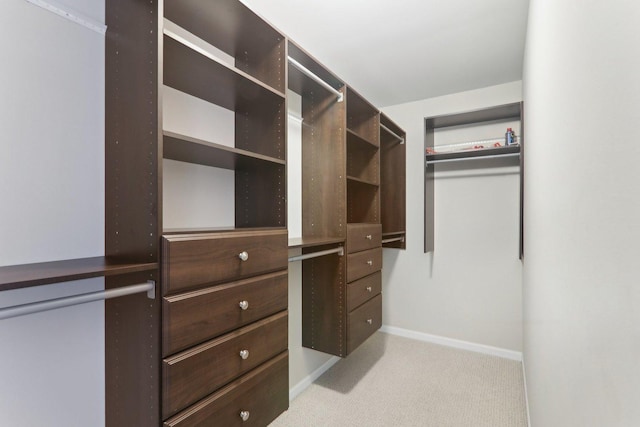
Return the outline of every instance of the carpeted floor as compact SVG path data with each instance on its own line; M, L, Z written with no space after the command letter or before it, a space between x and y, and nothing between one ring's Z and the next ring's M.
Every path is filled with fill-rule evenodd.
M378 332L349 356L337 363L291 403L290 409L272 423L271 427L367 426L394 427L526 427L527 423L521 363L496 357L422 342Z

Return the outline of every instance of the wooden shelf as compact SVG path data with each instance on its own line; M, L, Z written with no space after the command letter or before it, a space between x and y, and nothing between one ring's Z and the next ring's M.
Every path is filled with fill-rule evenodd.
M432 117L426 119L426 127L432 129L473 124L492 121L515 120L520 120L521 114L521 103L513 103L490 108L459 113Z
M158 267L158 263L130 263L115 261L105 257L93 257L58 261L0 267L0 291L15 289L96 277L114 276L147 271L155 271Z
M164 84L178 90L233 111L237 111L249 108L248 103L262 103L262 111L278 110L284 102L284 93L269 86L248 74L238 69L196 51L172 37L164 35Z
M163 131L163 158L214 167L222 168L231 170L252 168L257 165L263 167L270 164L283 166L287 163L283 160L232 147L222 145L192 137L175 133L168 131Z
M251 232L268 231L272 230L276 231L281 230L286 230L286 227L202 227L198 228L168 228L163 230L162 235L173 235L186 234L188 235L227 232L237 232L241 231L246 232Z
M356 144L359 146L372 149L377 149L379 144L362 136L350 129L347 129L347 144Z
M489 156L498 156L508 154L520 153L520 145L514 145L514 146L491 148L472 150L467 150L454 152L430 154L426 154L426 161L428 162L433 161L455 159L478 158Z
M347 176L347 179L349 183L354 183L369 186L373 188L376 188L380 185L376 182L365 180L355 177L351 176Z
M182 0L164 2L164 14L165 18L178 25L210 44L235 58L236 67L242 70L282 92L285 92L285 37L239 1L235 0L216 0L215 5L209 0Z
M314 247L332 244L339 244L344 243L345 239L341 237L303 237L299 238L290 238L288 244L290 249L297 248L305 248Z
M406 234L406 231L402 230L403 231L387 232L383 232L382 235L383 239L386 237L391 237L398 236L398 237Z

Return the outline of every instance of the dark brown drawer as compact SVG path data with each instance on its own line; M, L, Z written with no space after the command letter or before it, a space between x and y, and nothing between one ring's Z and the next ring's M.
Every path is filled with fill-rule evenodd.
M365 223L361 224L347 224L347 252L352 253L374 248L380 247L381 245L382 228L381 224L374 224Z
M287 409L289 404L288 387L288 353L284 352L218 391L168 420L164 422L164 427L198 427L221 426L227 427L266 426ZM241 415L249 416L244 422Z
M351 282L381 270L382 266L382 248L378 248L347 255L347 282Z
M226 232L199 234L163 236L162 276L163 282L163 295L171 294L200 286L248 277L271 271L286 269L288 264L288 243L286 230Z
M203 398L234 379L256 367L286 350L288 343L288 330L287 313L286 311L232 332L216 339L163 360L163 420Z
M382 326L382 296L380 294L355 310L348 314L347 347L347 351L349 354L365 341L372 334Z
M350 283L347 286L347 311L349 312L356 308L381 292L381 272L377 272L363 278Z
M288 303L288 291L287 270L216 286L183 294L163 298L163 356L167 356L176 352L208 340L237 328L287 309Z

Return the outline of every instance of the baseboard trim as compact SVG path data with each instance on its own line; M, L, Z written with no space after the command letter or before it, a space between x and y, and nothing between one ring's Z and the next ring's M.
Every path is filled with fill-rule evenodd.
M401 328L385 325L380 328L381 332L417 340L441 345L475 352L499 357L522 362L523 357L521 352L470 342L434 335Z
M524 392L525 405L526 409L527 419L528 426L531 427L531 423L530 412L528 396L526 376L526 372L524 358L523 356L522 363L523 378Z
M289 401L292 401L313 383L317 379L341 359L341 357L333 356L326 362L313 372L302 380L289 390Z

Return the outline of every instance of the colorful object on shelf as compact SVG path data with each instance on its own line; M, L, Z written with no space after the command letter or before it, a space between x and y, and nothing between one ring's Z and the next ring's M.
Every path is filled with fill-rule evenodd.
M516 137L514 132L512 128L508 128L506 133L505 134L505 146L510 146L515 144L516 142Z

